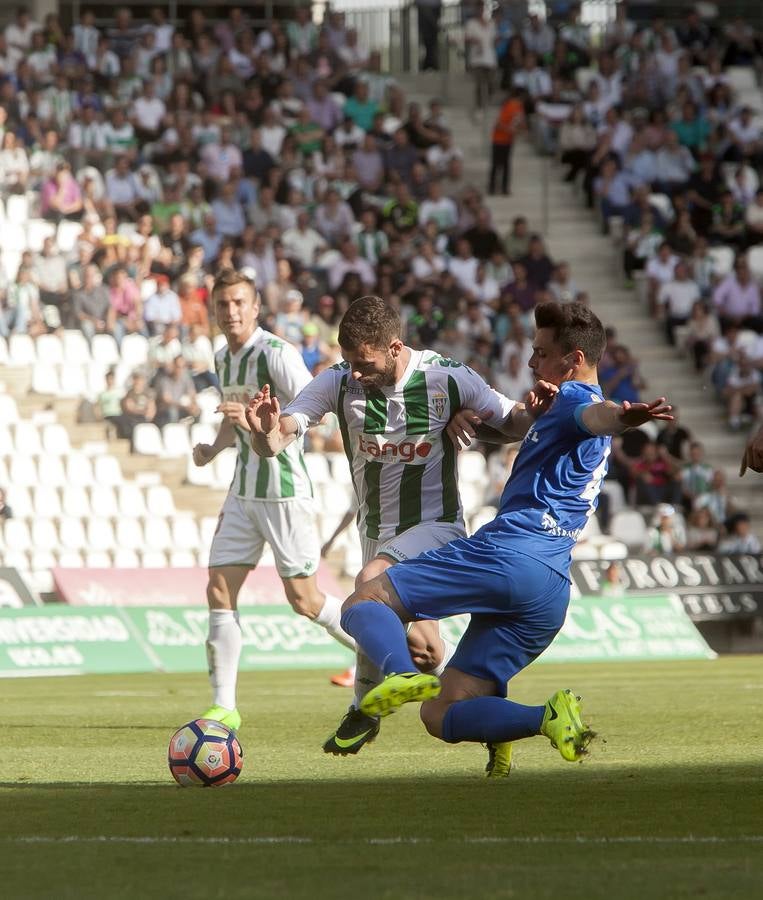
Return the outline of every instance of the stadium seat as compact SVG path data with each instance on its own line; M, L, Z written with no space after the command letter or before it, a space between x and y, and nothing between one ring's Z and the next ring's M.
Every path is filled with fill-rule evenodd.
M4 336L0 336L0 365L4 366L9 365L10 360L7 342Z
M342 571L345 576L353 578L362 567L362 549L357 531L353 530L348 537L342 564Z
M48 518L34 518L31 523L31 532L32 546L43 549L53 551L59 549L59 536L54 521Z
M306 453L304 456L307 472L314 486L331 483L331 474L328 461L324 455L316 453Z
M62 341L57 335L51 334L42 334L37 338L36 345L36 351L37 359L46 364L54 364L59 365L64 362L64 350Z
M117 549L117 543L112 525L108 519L96 517L92 517L87 520L87 526L86 528L88 547L91 551L110 552Z
M752 275L759 283L763 282L763 246L756 246L749 249L747 253L747 259Z
M110 334L97 334L93 336L90 350L94 361L109 366L116 365L120 362L119 350L115 340Z
M122 547L119 547L114 554L113 559L113 564L114 568L138 568L140 564L139 556L135 550Z
M38 478L41 485L57 488L61 488L68 484L69 480L64 465L64 457L50 456L45 458L41 458L38 470Z
M134 452L141 455L151 455L158 456L162 454L163 450L163 445L161 433L157 426L151 423L140 423L135 428L133 434L133 440Z
M145 547L150 550L171 550L173 546L172 536L169 525L166 519L161 517L151 516L144 519Z
M46 364L36 364L31 362L27 365L34 366L32 374L32 391L37 394L59 396L61 393L61 388L56 367Z
M116 539L117 547L135 551L141 550L145 545L143 532L138 518L121 517L116 522Z
M220 396L218 392L213 390L204 390L197 395L197 399L200 409L200 423L204 425L209 425L218 426L221 420L220 414L216 410L220 403Z
M42 446L45 454L54 455L65 456L69 454L71 450L69 434L65 427L58 423L44 425L42 433Z
M59 367L59 372L60 390L61 396L69 398L79 398L88 395L88 365L83 365L64 364Z
M9 281L15 281L21 263L23 250L16 250L4 245L0 259L0 263L6 276Z
M36 548L30 554L30 568L33 570L41 570L54 568L57 564L57 557L51 550Z
M483 526L487 524L493 520L497 513L497 509L493 506L483 506L470 518L470 533L473 533Z
M646 540L648 532L643 516L636 510L623 510L612 517L610 529L612 537L627 545L629 549L641 550Z
M218 526L219 517L215 516L205 516L201 518L199 525L201 547L206 550L210 547L216 530Z
M169 560L169 564L171 568L194 568L197 564L197 557L193 552L181 550L175 550L170 553Z
M468 451L457 454L459 480L478 484L485 484L487 476L486 461L484 456L479 451Z
M190 550L197 551L201 543L198 525L195 519L191 516L179 516L172 519L171 532L172 547L181 550Z
M571 552L571 558L574 560L594 560L599 559L599 549L596 545L583 541L584 542L579 542L574 545Z
M352 485L352 480L346 456L342 453L330 453L325 455L329 461L333 480L337 483L350 486Z
M11 457L13 454L13 449L14 443L11 429L8 425L0 424L0 456L6 457Z
M11 364L17 366L26 366L33 365L37 360L34 342L28 334L14 334L9 337L8 347Z
M460 494L465 518L470 519L483 506L484 500L484 489L482 486L470 481L465 481L460 484Z
M111 557L109 553L104 551L90 550L85 555L85 567L89 569L111 569Z
M141 555L141 564L143 568L149 568L162 569L168 567L168 562L166 554L160 551L144 551Z
M58 556L58 566L62 568L84 568L85 563L82 555L79 551L73 550L63 550Z
M90 506L94 516L106 519L118 518L119 513L118 505L115 492L113 487L107 484L95 483L90 490Z
M649 205L657 209L664 222L668 223L672 222L674 218L674 214L672 202L668 195L660 193L651 193L648 198Z
M83 518L90 516L91 511L88 494L85 487L80 485L65 485L62 490L62 508L64 516L69 516Z
M66 466L67 479L69 484L84 487L89 487L94 483L93 469L90 459L82 451L74 451L67 457Z
M728 66L725 70L725 74L731 85L734 92L739 93L752 92L757 90L755 71L752 67L744 66Z
M145 303L152 295L156 293L157 287L157 283L155 279L147 278L140 283L140 293L142 302Z
M38 476L37 467L33 458L16 454L11 460L9 468L9 483L19 487L35 487L38 483Z
M162 428L163 448L163 456L170 458L175 458L186 457L191 451L191 445L189 435L189 430L186 424L179 423L168 423Z
M44 219L40 219L30 218L26 224L26 249L39 253L42 249L45 239L56 236L56 226Z
M594 516L589 516L587 521L580 534L579 540L584 541L588 541L601 535L601 531L599 526L598 519Z
M133 368L143 365L147 362L148 352L148 341L142 334L128 334L123 338L121 346L121 358L123 362L129 365Z
M145 492L146 506L148 513L153 516L158 516L169 517L175 513L175 507L173 495L168 487L162 484L150 485Z
M82 226L77 222L62 220L58 226L56 242L59 249L62 253L67 254L71 253L75 246L78 238L82 230Z
M218 489L227 490L231 483L235 472L237 456L235 448L227 448L216 457L213 463L215 475L214 484Z
M94 484L102 486L117 486L123 483L124 479L122 474L121 467L117 458L109 454L96 456L93 463L94 467Z
M19 415L15 399L11 396L4 393L0 393L0 424L8 425L19 421Z
M89 364L91 361L91 354L89 345L83 333L77 330L68 330L64 332L62 340L64 360L65 362L75 364ZM38 340L38 353L39 351L39 338Z
M12 518L5 521L3 533L3 539L6 551L20 551L25 552L30 550L33 546L30 530L26 521L20 519Z
M101 364L92 362L85 368L86 380L86 386L85 395L95 400L106 388L106 381L105 377L107 368Z
M210 444L214 442L217 432L217 428L210 424L200 422L192 425L190 431L190 442L192 447L199 443L205 443Z
M712 272L717 277L723 277L732 272L735 255L734 249L728 246L716 246L708 249L708 255L710 259Z
M59 538L62 548L66 550L79 551L83 551L87 550L89 545L83 521L80 517L64 516L59 520Z
M599 555L602 560L618 560L627 558L628 554L628 548L626 544L620 541L610 540L599 546Z
M52 518L60 518L63 514L59 489L53 486L41 484L32 489L32 502L34 510L34 514L38 516L46 516ZM13 503L14 513L17 511Z
M117 492L119 508L119 512L121 516L138 518L146 516L147 512L144 496L140 487L133 482L126 482L118 487Z
M195 465L192 459L189 457L186 463L186 470L185 483L196 486L212 487L215 482L215 471L213 463L200 467Z
M0 455L0 485L9 485L10 481L8 473L8 468L5 461L4 457Z
M6 550L2 556L4 566L15 569L21 572L28 571L30 567L29 562L29 556L27 552L16 550Z
M42 513L39 507L36 507L29 488L13 484L8 484L6 488L6 501L13 511L14 518L22 518L27 519L32 517L37 514L47 515L54 517L57 513L51 512Z
M14 435L12 443L15 453L30 456L39 456L43 454L43 443L41 431L33 421L29 420L24 420L17 423L14 429Z
M608 479L603 482L601 488L601 492L605 494L609 497L610 507L610 513L613 514L626 508L627 504L624 491L621 484L613 479Z

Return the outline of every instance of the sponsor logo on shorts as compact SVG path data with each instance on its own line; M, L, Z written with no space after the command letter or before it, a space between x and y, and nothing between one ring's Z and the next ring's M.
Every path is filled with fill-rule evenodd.
M382 436L364 435L360 434L358 438L358 449L361 454L376 461L385 462L395 462L399 461L408 463L418 459L426 459L434 446L427 440L417 441L408 440L400 442L384 441Z

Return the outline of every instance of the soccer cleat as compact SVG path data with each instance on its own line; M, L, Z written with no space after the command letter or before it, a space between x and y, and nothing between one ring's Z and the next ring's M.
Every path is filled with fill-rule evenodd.
M388 675L383 682L370 690L363 699L359 709L368 716L386 716L394 712L401 706L409 702L421 702L435 698L440 694L441 686L439 678L433 675L415 672Z
M330 683L337 686L344 687L353 687L355 680L355 666L353 665L343 672L330 677Z
M500 778L509 776L512 768L512 742L501 742L499 743L488 743L487 747L489 754L489 759L485 769L486 777L491 778Z
M225 725L233 731L236 732L240 729L242 722L241 716L236 708L231 710L221 706L213 706L203 713L201 718L217 721Z
M354 755L366 744L374 740L378 734L380 729L379 719L368 715L353 707L345 715L336 730L323 744L323 752L339 756Z
M576 697L570 689L557 691L547 702L540 733L549 738L553 747L558 750L564 759L572 762L579 761L587 754L587 747L596 734L581 721L580 697Z

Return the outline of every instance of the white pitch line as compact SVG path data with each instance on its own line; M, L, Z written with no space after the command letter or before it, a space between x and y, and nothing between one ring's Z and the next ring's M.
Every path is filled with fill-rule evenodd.
M84 836L75 835L63 836L32 836L11 837L0 839L0 843L13 844L126 844L149 845L237 845L325 844L334 843L380 845L450 844L561 845L610 845L633 844L658 845L700 845L763 844L763 835L717 836L690 835L666 837L636 835L611 837L587 836L566 837L544 836L493 836L434 839L425 837L405 836L382 838L327 840L296 836L260 836L233 838L223 837L165 836L112 836L108 835Z

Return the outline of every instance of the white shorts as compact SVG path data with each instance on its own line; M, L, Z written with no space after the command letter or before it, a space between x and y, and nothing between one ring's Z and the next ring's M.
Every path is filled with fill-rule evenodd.
M385 541L377 541L361 536L363 567L377 556L384 556L395 562L413 558L428 550L440 547L452 540L466 536L464 526L458 523L426 522L412 527L404 532Z
M266 541L272 549L279 575L286 578L315 574L320 558L320 543L315 521L314 507L312 500L299 498L278 501L248 500L229 494L222 508L210 551L209 567L232 566L255 567L260 560Z

